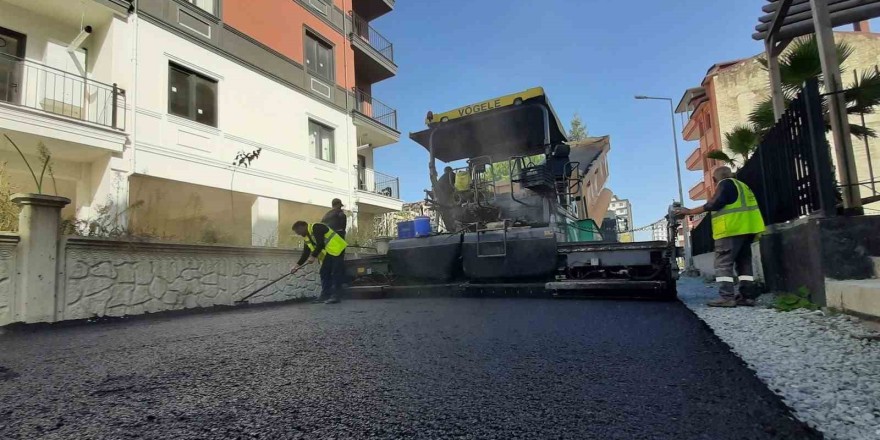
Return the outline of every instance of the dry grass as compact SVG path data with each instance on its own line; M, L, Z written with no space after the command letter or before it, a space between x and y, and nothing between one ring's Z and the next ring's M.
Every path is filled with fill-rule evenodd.
M4 162L0 162L0 231L13 232L18 232L18 223L20 208L10 200L11 195L15 193L16 189L11 185L7 169L7 164Z

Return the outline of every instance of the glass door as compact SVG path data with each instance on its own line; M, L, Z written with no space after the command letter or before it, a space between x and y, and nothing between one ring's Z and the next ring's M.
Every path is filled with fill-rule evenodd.
M0 27L0 101L18 104L21 102L23 60L25 53L25 45L26 39L25 35Z

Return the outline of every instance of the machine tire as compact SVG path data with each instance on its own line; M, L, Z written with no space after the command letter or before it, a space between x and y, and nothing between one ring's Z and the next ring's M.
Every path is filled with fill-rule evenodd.
M675 301L678 299L677 294L677 289L676 280L668 280L665 289L661 291L660 298L663 301Z

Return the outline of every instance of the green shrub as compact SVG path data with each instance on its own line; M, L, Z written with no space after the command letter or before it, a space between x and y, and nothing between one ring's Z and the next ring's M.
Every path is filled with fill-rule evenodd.
M795 293L784 293L777 296L774 304L774 308L780 311L791 311L799 309L816 310L820 307L810 300L810 292L808 288L802 285Z

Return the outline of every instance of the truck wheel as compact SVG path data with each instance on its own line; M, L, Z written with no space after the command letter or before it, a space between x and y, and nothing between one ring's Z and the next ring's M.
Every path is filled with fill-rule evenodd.
M660 295L660 299L664 301L673 301L677 300L677 288L675 280L668 280L666 287L662 291Z

